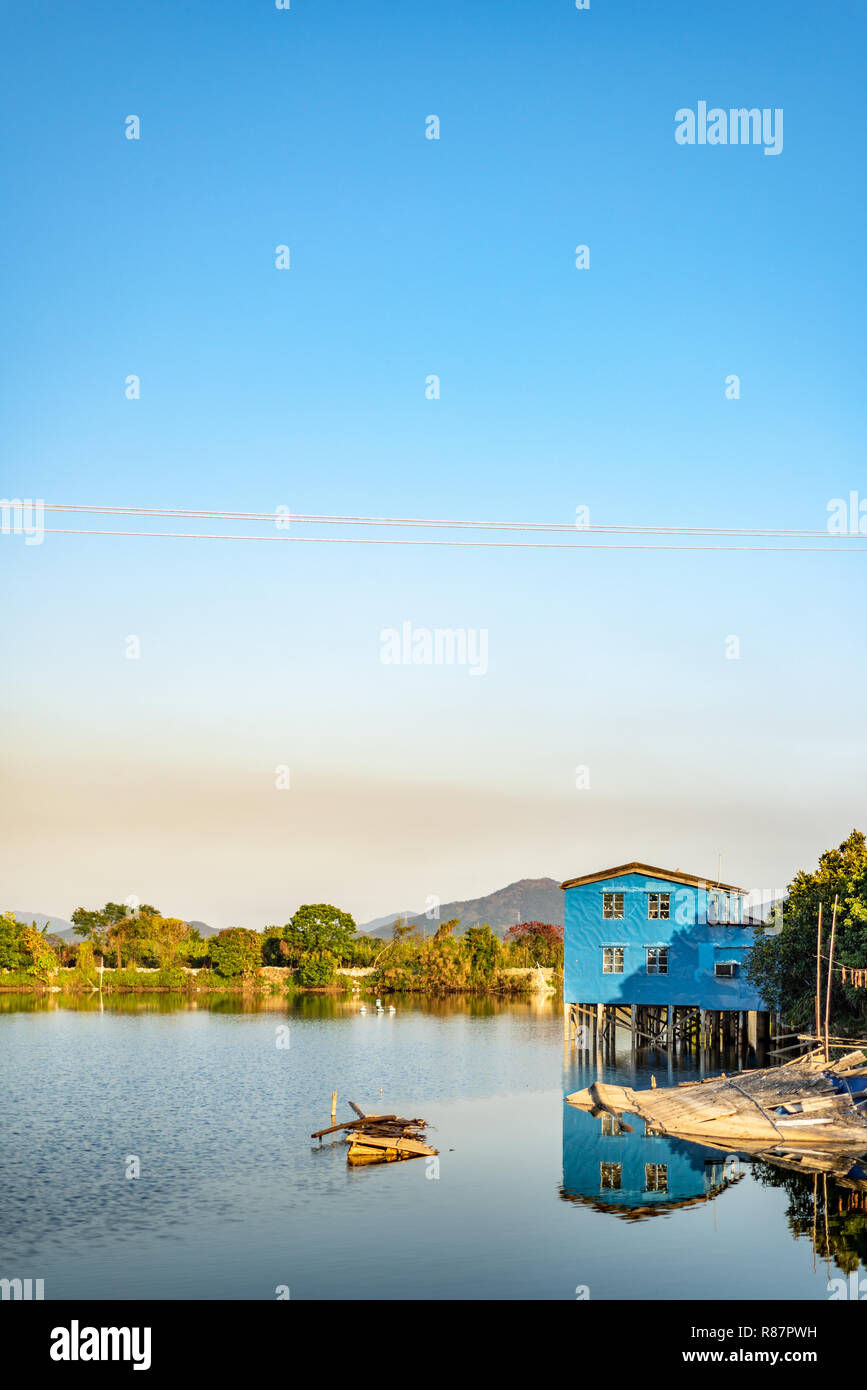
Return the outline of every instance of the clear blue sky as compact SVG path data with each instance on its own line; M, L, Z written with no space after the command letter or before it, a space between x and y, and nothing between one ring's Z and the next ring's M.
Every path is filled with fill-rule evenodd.
M193 6L148 2L20 7L6 17L2 392L4 496L91 503L571 522L582 503L594 522L824 528L828 499L867 489L864 463L864 7L670 3L442 3L432 6L254 0ZM4 644L14 659L1 698L10 751L2 905L66 914L77 904L133 895L221 925L285 920L300 900L336 900L360 916L489 891L518 876L569 875L634 858L711 872L751 885L777 885L864 819L864 557L252 545L50 536L37 548L0 536ZM381 666L379 633L408 619L418 626L488 629L490 672ZM673 113L697 104L784 109L784 151L678 146ZM291 791L274 790L274 766L291 765ZM291 270L274 269L275 246L291 246ZM590 270L574 269L576 244L591 246ZM124 659L127 635L141 636L141 661ZM577 763L591 767L590 791L574 789ZM123 138L127 115L141 117L141 140ZM141 400L124 399L129 373L141 376ZM440 116L440 141L424 139L427 115ZM441 400L424 398L428 374L441 377ZM741 660L724 659L728 635L741 637ZM725 399L728 374L741 377L741 400Z

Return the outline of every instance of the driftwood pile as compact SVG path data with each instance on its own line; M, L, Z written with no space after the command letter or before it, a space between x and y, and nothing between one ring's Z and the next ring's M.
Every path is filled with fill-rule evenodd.
M408 1119L393 1115L366 1114L353 1102L348 1103L359 1118L334 1125L314 1133L310 1137L319 1139L328 1134L344 1131L349 1145L347 1160L349 1164L384 1162L437 1155L437 1150L428 1146L423 1140L427 1122L422 1119Z
M859 1155L867 1152L867 1056L861 1051L854 1052L829 1065L819 1051L780 1067L745 1072L676 1086L638 1091L601 1082L565 1098L570 1103L598 1115L606 1111L619 1117L625 1113L639 1115L651 1130L728 1148L779 1147L789 1150L805 1146Z

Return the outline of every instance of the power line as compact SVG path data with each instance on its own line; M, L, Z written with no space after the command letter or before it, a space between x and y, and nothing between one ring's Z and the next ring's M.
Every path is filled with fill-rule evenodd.
M777 537L824 540L832 543L840 539L867 540L867 534L855 533L839 535L830 533L826 530L765 528L621 525L589 523L585 525L539 522L485 521L447 518L374 517L360 515L287 513L285 520L294 524L360 525L375 527L415 527L503 531L630 534ZM276 522L279 514L274 510L263 512L203 509L43 503L45 511L96 514Z
M616 542L574 542L449 540L428 540L417 537L407 538L308 536L241 535L234 533L170 532L83 529L46 527L43 534L55 534L178 539L275 542L279 544L340 544L483 548L588 549L659 551L708 551L754 553L778 552L835 554L843 552L867 555L867 551L859 547L727 545L669 545Z

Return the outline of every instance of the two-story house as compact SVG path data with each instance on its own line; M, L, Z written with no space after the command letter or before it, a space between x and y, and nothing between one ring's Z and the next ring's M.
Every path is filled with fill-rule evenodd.
M744 972L744 957L753 940L753 928L744 922L746 891L733 885L714 882L689 874L635 862L566 880L561 886L565 893L564 1002L615 1005L688 1006L720 1011L764 1011L768 1007Z

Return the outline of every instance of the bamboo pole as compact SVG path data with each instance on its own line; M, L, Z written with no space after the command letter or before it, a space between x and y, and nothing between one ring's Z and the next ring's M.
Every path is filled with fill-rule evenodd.
M823 906L820 901L818 915L817 946L817 954L816 958L817 970L816 999L816 1031L818 1037L821 1033L820 998L821 992L821 958L822 936L822 920Z
M833 961L838 903L838 894L835 894L829 952L828 975L826 996L824 1037L825 1061L829 1061L829 1023L831 990L833 974Z

